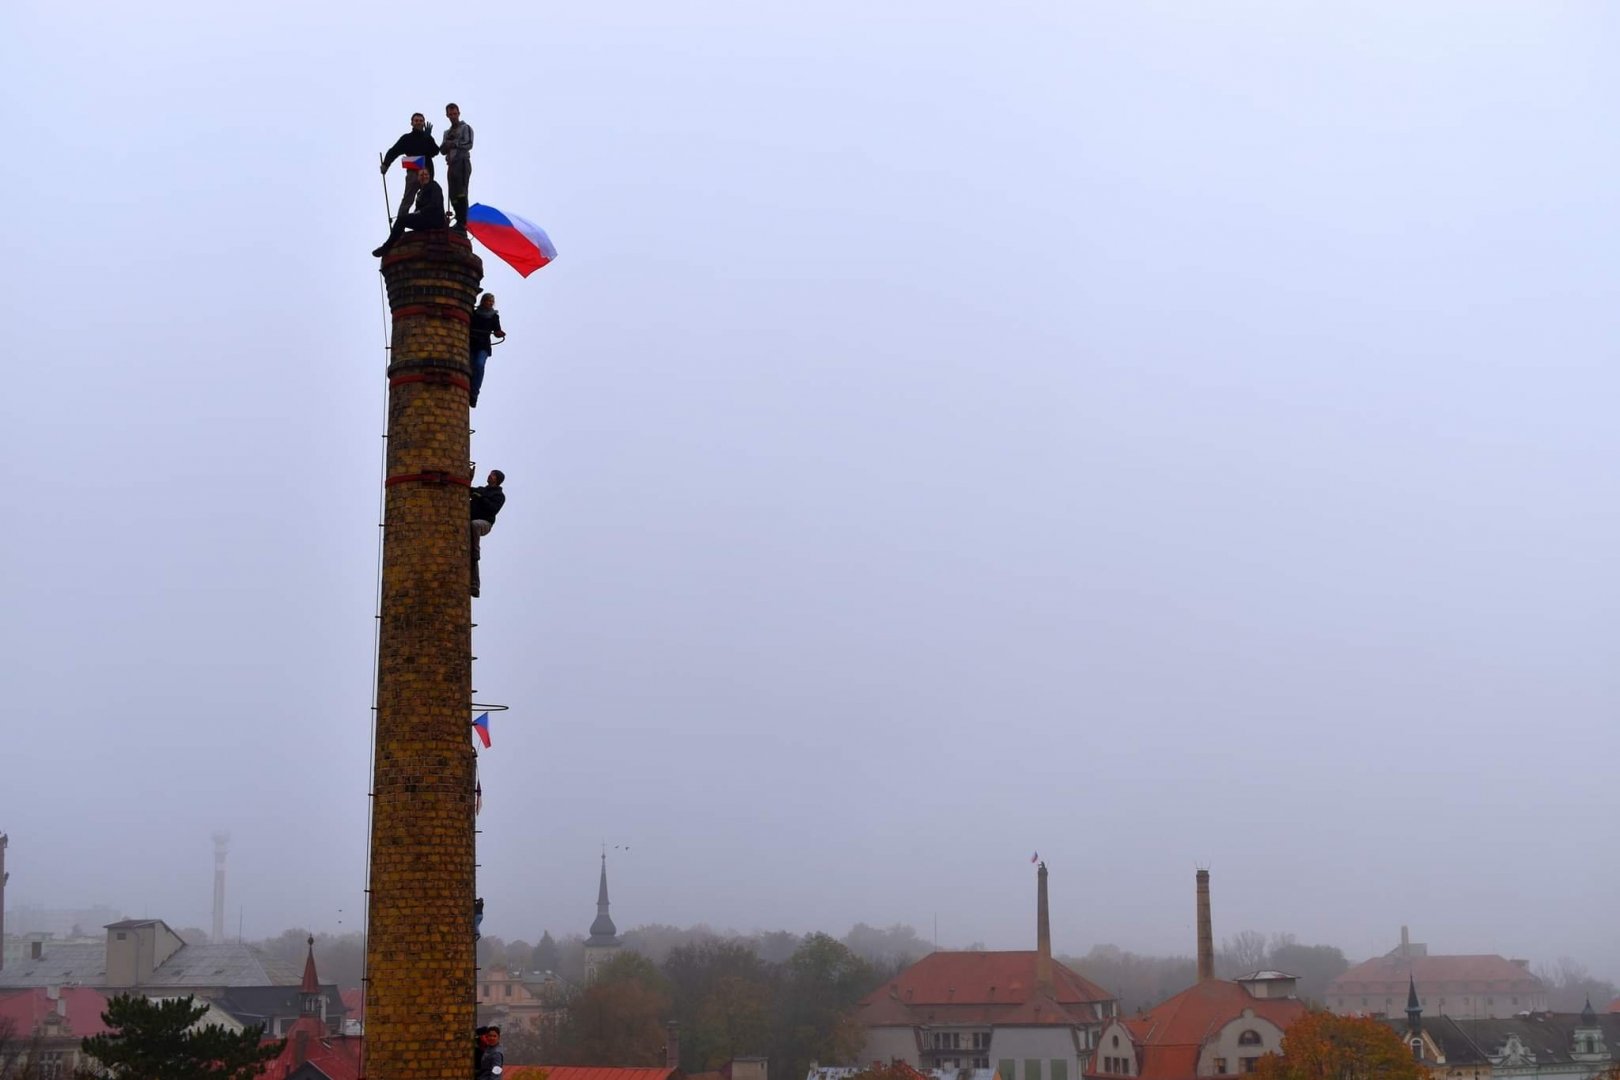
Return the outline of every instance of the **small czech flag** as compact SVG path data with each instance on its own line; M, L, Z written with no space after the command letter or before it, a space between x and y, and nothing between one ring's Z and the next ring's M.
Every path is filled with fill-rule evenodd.
M489 748L491 744L491 739L489 727L489 712L480 715L472 721L472 727L485 748Z
M1033 864L1039 861L1038 851L1032 854L1030 861Z
M426 170L427 166L427 160L426 156L417 155L419 156L407 156L402 159L402 167L407 170Z

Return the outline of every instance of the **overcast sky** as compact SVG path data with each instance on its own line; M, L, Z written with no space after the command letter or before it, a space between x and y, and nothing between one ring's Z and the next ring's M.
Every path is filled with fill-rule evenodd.
M474 418L479 466L505 469L510 501L485 548L475 644L478 700L507 704L485 754L480 881L493 934L530 938L589 926L600 843L630 846L610 863L616 920L801 931L906 921L946 942L1033 947L1033 849L1051 864L1056 947L1192 951L1194 865L1213 867L1216 933L1287 930L1362 958L1394 946L1402 923L1438 951L1577 958L1615 978L1620 513L1615 500L1620 11L1601 3L915 3L64 4L22 0L4 14L0 64L14 150L0 284L0 452L10 468L0 663L6 710L0 828L10 833L8 904L113 907L208 926L214 830L231 831L229 912L251 938L296 925L356 930L363 901L384 324L373 248L387 231L376 153L454 99L476 131L472 196L545 225L561 258L527 280L485 256L506 329Z

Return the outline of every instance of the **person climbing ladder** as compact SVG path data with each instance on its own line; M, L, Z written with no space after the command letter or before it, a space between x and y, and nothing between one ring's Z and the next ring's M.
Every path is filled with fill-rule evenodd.
M470 595L475 598L480 596L480 538L489 533L499 512L504 505L506 497L502 488L504 473L499 470L491 470L488 475L486 486L470 488L470 547L471 559L470 582Z

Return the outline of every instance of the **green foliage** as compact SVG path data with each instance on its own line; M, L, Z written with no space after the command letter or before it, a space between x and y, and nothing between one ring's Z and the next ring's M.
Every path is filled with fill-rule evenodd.
M831 1063L852 1061L865 1039L850 1016L856 1003L879 984L880 977L871 965L854 954L848 947L825 934L815 933L807 936L785 965L783 985L778 1002L770 1068L786 1070L776 1075L803 1076L812 1060Z
M622 953L600 969L596 979L577 994L555 1033L553 1064L628 1066L656 1066L664 1061L665 1023L672 1006L670 985L652 961L632 953Z
M266 1063L280 1054L282 1042L261 1043L262 1027L252 1027L236 1034L216 1025L193 1030L193 1026L209 1009L189 996L159 1002L127 994L111 998L102 1019L113 1031L82 1040L81 1049L101 1066L93 1075L123 1080L251 1080L261 1074Z

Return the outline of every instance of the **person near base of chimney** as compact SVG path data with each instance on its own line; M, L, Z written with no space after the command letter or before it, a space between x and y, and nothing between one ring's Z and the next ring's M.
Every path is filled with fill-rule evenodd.
M504 1053L500 1048L500 1027L495 1025L484 1028L479 1038L480 1051L477 1066L476 1080L495 1080L504 1072Z

